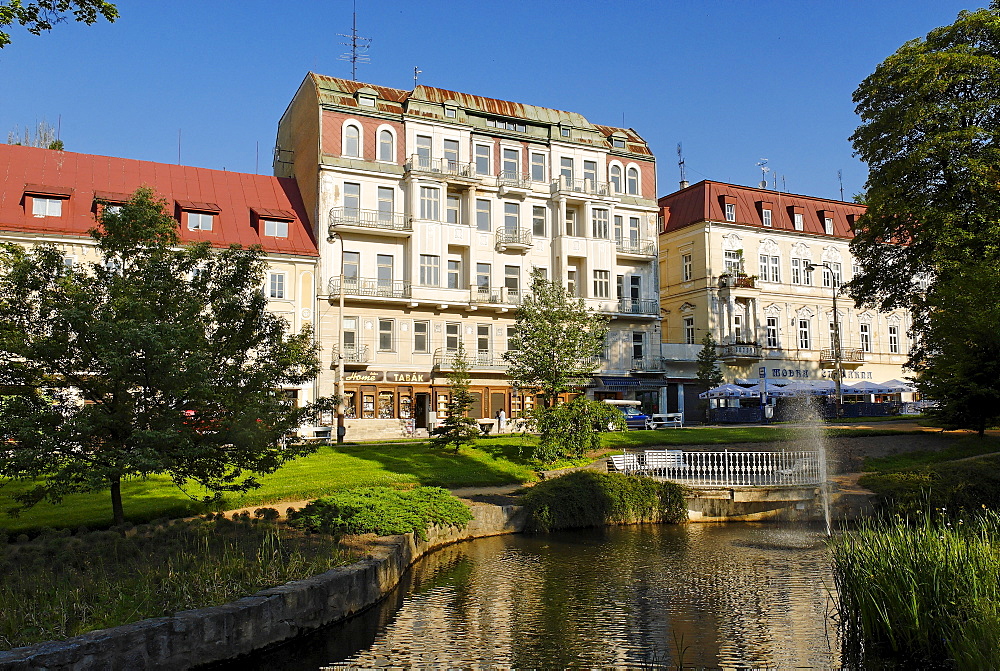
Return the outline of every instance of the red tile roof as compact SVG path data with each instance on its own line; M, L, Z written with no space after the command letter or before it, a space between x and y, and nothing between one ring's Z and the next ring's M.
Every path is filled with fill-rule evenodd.
M823 217L831 217L834 221L834 237L853 238L852 224L854 219L864 213L866 208L859 204L704 180L674 193L661 197L658 201L664 221L664 232L668 232L706 221L725 222L724 203L728 200L736 205L735 225L751 226L765 230L794 231L793 212L803 213L803 233L825 235ZM770 229L763 227L760 203L768 203L772 213L772 225Z
M215 246L224 247L234 243L245 246L260 244L267 252L317 256L317 247L296 182L292 179L241 173L11 145L0 145L0 230L85 236L94 223L94 198L117 200L141 186L148 186L167 201L168 212L175 213L175 203L182 208L219 212L212 231L190 231L183 225L178 231L184 242L208 240ZM266 237L254 227L251 209L261 212L281 211L291 218L287 238ZM25 202L24 193L68 196L61 217L35 218Z

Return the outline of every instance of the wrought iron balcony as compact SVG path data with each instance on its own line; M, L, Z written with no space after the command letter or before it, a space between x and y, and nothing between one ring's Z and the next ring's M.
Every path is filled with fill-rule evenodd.
M354 296L392 298L411 298L411 282L402 280L388 280L372 278L344 277L343 292L345 296ZM341 277L334 277L329 279L329 295L334 296L341 296Z
M508 249L523 250L530 248L533 245L531 229L523 228L511 228L501 227L496 229L495 244L497 251L504 251Z
M624 314L659 315L658 301L654 299L620 298L618 300L617 312Z
M342 225L376 229L399 231L412 231L412 223L409 217L402 213L388 212L347 207L335 207L330 210L330 227Z
M719 355L725 362L752 361L756 361L762 359L762 354L760 345L756 343L734 343L722 345L719 350Z
M744 273L725 273L720 275L718 280L720 288L733 288L756 289L756 276L748 275Z
M481 304L519 305L522 301L526 293L524 290L517 288L479 286L471 289L470 303Z
M857 348L843 348L841 351L841 365L843 368L854 369L865 363L866 359L864 350ZM836 365L836 351L832 348L821 350L820 357L820 365L824 368L834 368Z
M466 352L464 356L468 370L506 370L508 364L501 356L488 352ZM433 354L433 367L439 370L450 370L454 368L457 352L438 348Z
M345 364L360 363L369 363L369 348L366 344L359 346L346 346L343 351L343 359ZM333 349L334 368L339 358L339 351L336 344Z
M462 181L480 181L480 176L476 171L473 163L462 162L445 158L434 158L413 153L405 166L406 172L418 172L457 178Z
M630 370L641 372L661 372L666 370L663 358L659 356L632 357Z
M532 185L529 175L514 171L501 171L497 177L497 185L501 191L513 191L526 193L531 191Z
M620 254L639 256L657 256L657 244L654 242L643 241L621 238L616 238L616 251Z
M604 197L614 195L608 183L589 179L575 179L564 176L561 176L551 183L551 189L553 194L578 194Z

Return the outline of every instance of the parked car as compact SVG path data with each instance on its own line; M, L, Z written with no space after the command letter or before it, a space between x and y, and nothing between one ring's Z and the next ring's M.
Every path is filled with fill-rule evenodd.
M626 422L627 429L631 430L646 429L649 416L643 413L640 408L640 401L630 400L606 399L603 402L616 407L624 413ZM614 426L608 426L609 430L613 430Z

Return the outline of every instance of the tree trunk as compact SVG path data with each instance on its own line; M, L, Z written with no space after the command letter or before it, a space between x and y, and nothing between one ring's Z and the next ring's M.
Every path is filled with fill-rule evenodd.
M119 476L111 482L111 494L113 517L113 524L117 526L125 524L120 486L122 481Z

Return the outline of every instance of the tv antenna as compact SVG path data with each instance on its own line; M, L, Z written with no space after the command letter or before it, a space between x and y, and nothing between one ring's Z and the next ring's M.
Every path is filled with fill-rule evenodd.
M356 0L353 5L352 20L352 32L349 34L337 34L349 40L341 44L350 48L350 52L341 55L338 59L351 62L351 80L357 81L357 65L360 63L369 63L370 59L366 53L371 44L372 39L367 37L360 37L357 33L357 23Z
M770 172L770 168L767 167L768 159L766 158L761 158L755 165L761 170L762 174L762 179L759 185L760 188L765 189L767 188L767 173Z
M422 70L419 69L419 67L415 66L413 70L414 90L417 86L418 77L421 73L422 75Z
M838 168L837 174L840 187L840 193L841 201L844 201L844 195L842 175L842 170Z
M682 154L682 143L677 144L678 165L680 173L680 179L683 189L687 183L685 161Z

